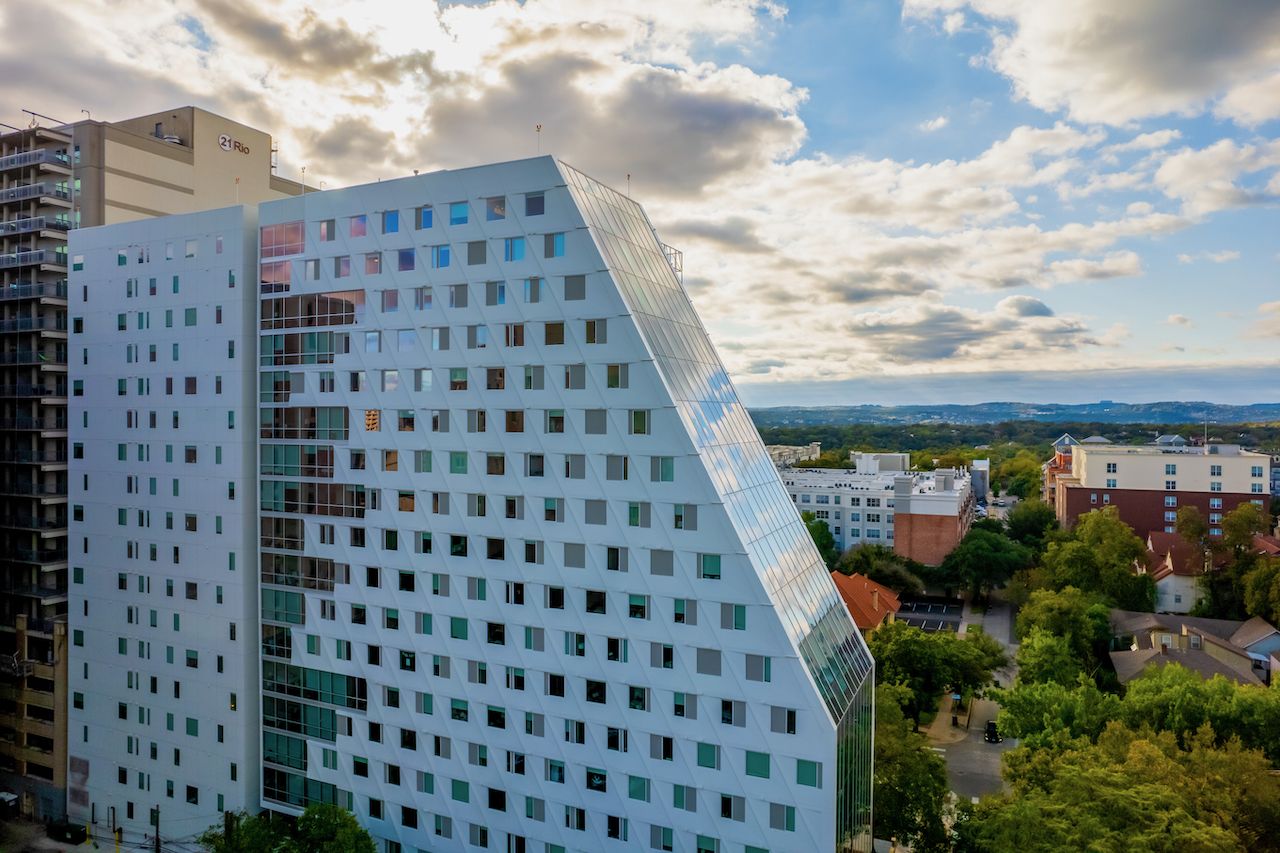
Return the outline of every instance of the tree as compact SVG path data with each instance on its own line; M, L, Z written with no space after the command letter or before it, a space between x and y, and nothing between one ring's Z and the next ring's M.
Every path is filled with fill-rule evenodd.
M986 592L1005 583L1018 570L1026 567L1031 561L1030 550L1002 535L984 530L970 530L957 546L944 558L938 570L938 576L946 586L963 585L968 587L973 598L977 599Z
M371 837L358 823L351 813L336 805L326 804L315 804L307 808L298 820L295 830L295 837L303 853L376 853L375 845Z
M233 815L228 824L219 823L212 826L197 838L197 843L211 853L377 853L372 837L357 822L353 814L336 805L315 803L309 806L291 827L286 820L268 813L256 816L243 812Z
M847 575L858 573L901 594L917 595L925 589L919 573L925 566L896 554L891 548L877 544L859 544L848 549L837 560L835 570Z
M1019 612L1015 622L1015 632L1021 641L1026 638L1037 628L1062 638L1070 649L1072 658L1079 661L1091 672L1095 671L1105 656L1111 635L1109 609L1101 596L1095 593L1087 593L1070 586L1060 590L1037 590L1031 593L1029 600Z
M243 811L232 815L225 824L221 822L212 826L197 838L197 843L210 853L291 853L295 851L287 822L278 816L274 817L268 812L256 816Z
M833 569L839 556L834 537L826 521L819 519L811 512L802 512L802 518L828 570Z
M970 531L979 530L989 532L1000 535L1004 535L1006 531L1004 522L1000 519L989 516L975 520L970 527Z
M1057 590L1072 586L1085 591L1101 593L1122 609L1152 611L1155 601L1155 586L1149 575L1134 573L1134 562L1145 558L1146 546L1120 518L1114 506L1083 514L1069 535L1050 542L1041 560L1049 585Z
M1171 733L1184 743L1206 724L1216 733L1219 744L1236 737L1245 747L1263 751L1272 761L1280 763L1280 691L1257 686L1238 684L1219 675L1207 680L1177 664L1151 667L1128 685L1121 707L1121 719L1133 728L1145 724L1158 731Z
M1280 624L1280 560L1273 558L1260 559L1244 578L1246 612L1251 616L1260 616L1274 625Z
M1021 642L1016 655L1019 683L1052 682L1068 686L1076 683L1079 676L1083 672L1081 660L1075 656L1067 638L1049 633L1042 628L1036 627Z
M1211 732L1205 731L1183 750L1171 735L1137 731L1113 722L1094 743L1082 739L1068 742L1055 751L1052 762L1034 762L1035 777L1019 776L1017 759L1005 765L1012 790L1007 794L987 798L965 812L957 824L956 851L1016 850L1037 853L1066 850L1140 850L1155 853L1205 853L1278 850L1276 834L1280 827L1280 778L1271 775L1264 756L1233 743L1215 749ZM1022 746L1006 755L1026 750Z
M875 704L874 774L876 834L882 837L895 836L916 851L946 851L946 832L943 821L948 785L945 764L941 757L930 749L924 737L914 732L901 710L906 700L907 688L887 684L876 689Z
M1047 536L1053 531L1058 529L1059 525L1054 509L1040 499L1034 498L1017 503L1009 512L1006 523L1007 533L1010 539L1029 548L1036 554L1042 553L1045 547Z
M1209 527L1203 515L1196 506L1183 506L1176 511L1175 532L1195 549L1197 553L1205 553L1210 550Z
M998 717L999 730L1007 736L1019 738L1026 747L1042 747L1077 738L1096 739L1108 723L1119 718L1121 701L1118 696L1100 691L1087 677L1081 677L1071 686L1054 681L1036 682L1024 680L1020 674L1018 682L1013 688L996 692L996 697L1001 707Z
M1255 536L1265 533L1269 526L1269 518L1260 507L1250 502L1245 502L1238 505L1224 516L1222 523L1223 544L1231 553L1234 562L1238 562L1247 555L1254 551L1254 540Z
M1008 664L1003 648L996 640L976 630L964 640L948 632L927 633L904 622L894 622L877 627L868 637L868 644L877 662L876 672L878 684L901 685L909 691L902 695L910 700L902 708L918 725L923 713L933 707L944 690L971 692L979 690L991 682L992 672Z

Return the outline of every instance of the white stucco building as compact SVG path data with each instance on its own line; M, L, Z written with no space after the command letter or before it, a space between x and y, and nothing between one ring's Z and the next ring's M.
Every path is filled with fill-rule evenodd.
M952 469L932 471L911 471L909 453L852 453L851 460L855 466L854 471L822 468L780 470L783 483L798 511L811 513L829 525L839 550L863 544L882 545L919 562L935 565L961 540L972 524L976 502L969 471Z
M259 789L257 552L254 423L257 371L254 360L256 209L235 207L73 231L69 237L73 271L68 296L71 393L69 404L70 594L68 813L72 821L92 823L95 834L122 826L126 842L143 843L156 806L167 849L219 821L222 811L256 807Z

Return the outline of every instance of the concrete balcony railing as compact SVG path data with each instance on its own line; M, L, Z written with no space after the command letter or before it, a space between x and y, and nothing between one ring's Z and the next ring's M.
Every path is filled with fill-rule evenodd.
M0 301L34 298L54 298L66 300L67 296L67 285L65 281L32 284L12 285L0 289Z

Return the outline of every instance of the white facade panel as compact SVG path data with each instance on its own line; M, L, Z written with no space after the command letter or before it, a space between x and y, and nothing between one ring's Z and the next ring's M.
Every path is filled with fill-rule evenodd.
M258 741L258 612L256 560L254 308L255 209L238 207L73 231L69 251L78 261L70 277L70 554L69 815L73 821L95 821L99 833L121 824L127 841L141 842L151 832L151 808L159 807L161 837L187 839L219 821L222 811L256 806L260 769Z

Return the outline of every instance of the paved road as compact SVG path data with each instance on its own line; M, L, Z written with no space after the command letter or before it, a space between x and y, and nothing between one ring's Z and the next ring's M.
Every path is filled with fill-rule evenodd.
M946 708L929 734L933 748L946 759L949 786L959 797L967 799L1001 791L1003 785L1001 774L1001 754L1018 744L1014 739L1007 739L995 745L984 741L985 724L996 717L999 709L995 701L976 699L968 728L964 733L949 728L950 712ZM964 618L965 624L981 624L984 630L1004 644L1011 658L1016 651L1013 634L1013 620L1009 605L996 600L986 614L971 611L966 604ZM995 675L999 685L1007 686L1016 675L1016 667L1012 664Z

